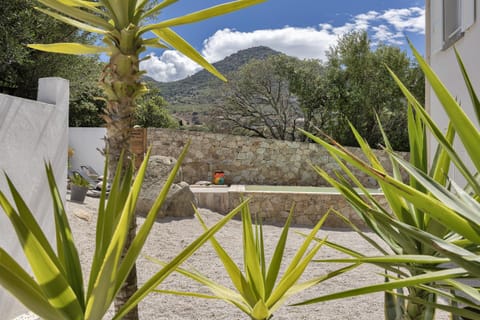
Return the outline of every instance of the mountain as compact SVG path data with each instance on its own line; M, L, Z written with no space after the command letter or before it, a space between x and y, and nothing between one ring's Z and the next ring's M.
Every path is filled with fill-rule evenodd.
M193 75L181 80L170 82L157 82L150 78L144 79L148 84L159 88L162 96L166 99L171 107L180 106L203 105L212 103L212 96L211 92L221 85L222 81L218 79L205 70L201 70ZM261 46L239 51L229 56L224 59L213 64L220 72L228 78L228 74L237 70L252 59L264 59L269 56L279 54L280 53L267 47Z

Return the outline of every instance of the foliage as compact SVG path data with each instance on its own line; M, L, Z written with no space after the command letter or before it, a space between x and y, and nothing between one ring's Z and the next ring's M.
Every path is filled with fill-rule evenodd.
M161 82L151 81L148 86L160 88L162 95L175 110L180 106L188 106L190 111L198 105L212 105L218 98L218 87L222 85L222 82L205 70L201 70L196 73L181 80L169 82ZM239 51L213 64L213 66L223 74L228 75L237 71L252 59L263 60L271 55L279 54L280 53L267 47L260 46Z
M480 151L479 146L480 132L417 51L412 47L419 64L451 121L448 131L444 135L424 109L421 104L393 72L389 70L411 106L409 114L409 132L412 150L410 163L395 155L386 141L395 170L392 176L382 169L363 140L357 135L369 162L364 161L348 153L341 145L331 146L330 142L308 135L327 148L346 173L350 174L340 159L347 161L377 180L381 186L393 215L387 212L362 188L367 200L362 199L341 177L337 182L320 168L315 169L342 193L372 229L389 245L396 256L370 257L336 246L339 250L351 254L355 258L342 261L372 263L397 272L397 277L386 275L386 284L364 287L317 298L304 303L317 302L386 290L386 306L392 306L386 312L387 319L395 319L399 315L408 315L408 319L432 319L435 308L443 309L456 315L471 319L480 319L479 295L478 290L460 279L469 277L477 279L480 275L478 249L480 245L480 207L479 203L480 187L477 173L480 169ZM424 128L428 128L439 144L431 169L427 169L426 150L426 135ZM453 146L454 133L456 131L475 169L471 172ZM468 182L464 190L446 176L451 162L459 170ZM458 60L478 118L480 104L461 60L457 54ZM400 166L412 176L409 184L402 182L397 175ZM450 305L437 304L434 296L441 296L450 301ZM408 294L391 290L408 287ZM447 268L444 262L450 262L453 267ZM357 186L362 187L357 181Z
M295 135L297 124L297 119L301 117L301 113L295 100L289 89L289 84L285 69L293 58L283 55L275 55L262 60L252 60L237 72L231 75L230 80L221 92L225 92L224 101L217 109L218 115L225 121L227 126L249 135L253 135L265 138L271 138L283 140L295 140Z
M17 190L7 176L8 183L16 208L8 201L4 193L0 191L0 204L13 225L34 275L33 279L7 252L0 248L0 284L28 308L43 319L56 319L60 320L73 319L102 319L133 266L145 242L163 202L186 153L186 146L166 183L148 214L144 223L133 240L133 244L122 259L121 256L123 245L127 238L130 221L135 214L135 205L139 195L150 151L147 155L132 184L133 170L131 165L123 175L122 166L118 166L107 202L104 186L100 200L96 232L96 246L87 287L84 289L83 274L77 251L62 200L62 196L55 183L51 166L46 167L47 174L52 197L55 218L57 250L53 249ZM116 314L113 319L120 319L163 281L169 274L192 254L242 208L244 203L200 236L147 281Z
M70 83L70 87L71 91L70 95L69 118L69 126L74 127L101 127L106 125L102 115L106 106L104 93L98 84L98 77L103 67L103 63L99 62L96 57L81 57L89 62L79 71L79 80Z
M312 130L314 126L325 129L334 121L336 114L331 110L327 104L327 100L325 68L321 61L312 59L310 60L293 60L285 70L285 75L289 82L289 87L291 92L296 95L298 102L303 114L303 129L306 131Z
M130 148L131 132L133 125L134 111L137 105L137 99L147 90L140 77L145 73L140 70L140 55L149 48L165 49L172 47L222 80L226 79L187 42L171 28L204 20L248 7L266 1L264 0L240 0L219 4L212 7L178 17L155 21L161 11L175 4L179 0L166 0L159 2L152 0L130 0L126 1L110 0L85 0L81 1L47 0L36 0L45 7L35 8L57 20L84 31L99 35L102 41L101 45L91 45L81 41L52 43L30 44L29 47L42 51L76 55L105 53L110 59L102 72L100 83L106 97L106 106L102 115L106 123L106 146L110 155L108 165L112 174L121 159L122 152L131 153ZM136 269L133 268L125 286L117 300L116 306L121 306L131 295L130 291L136 288ZM125 248L129 248L130 242L135 233L135 220L132 220L132 227ZM136 308L127 318L137 319ZM129 165L125 159L124 167ZM112 176L104 178L111 180ZM127 159L132 155L128 154Z
M351 122L361 135L371 146L376 147L382 142L382 136L376 120L375 114L379 115L394 149L401 151L408 150L408 139L406 122L407 104L405 99L386 69L382 65L388 65L417 97L424 97L424 83L423 76L417 65L410 60L406 54L396 47L379 44L374 51L366 32L354 32L341 37L337 44L327 52L326 75L327 107L336 114L337 122L321 129L329 134L342 144L350 146L356 146L357 142L354 135L350 132L348 122Z
M351 266L330 274L301 283L297 283L308 265L323 244L324 240L316 244L307 252L310 245L314 239L316 234L328 216L328 213L324 215L306 238L303 244L298 250L288 267L279 279L279 276L293 212L292 208L279 239L269 265L266 265L262 225L257 223L254 228L249 209L246 205L242 210L242 219L244 264L244 274L216 239L212 237L210 241L217 254L224 266L236 291L217 283L198 272L194 272L179 268L176 270L181 274L208 287L213 295L197 293L157 290L157 292L179 295L184 295L210 299L220 299L232 304L248 315L251 319L260 320L272 318L275 311L290 297L336 275L351 269ZM197 211L197 216L205 230L207 227ZM161 261L151 258L155 262L165 266Z
M82 187L89 187L89 182L77 172L73 172L71 176L70 177L70 182L75 185Z
M0 92L31 99L36 99L38 83L38 79L44 77L61 77L70 80L71 98L71 108L81 108L83 104L90 104L95 103L93 97L96 90L95 86L87 86L83 83L88 79L97 82L101 67L94 57L62 56L49 53L35 51L26 47L27 43L42 41L84 41L90 43L96 40L86 33L77 32L75 28L50 19L46 15L34 11L31 0L12 0L4 2L0 16L0 41L3 45L0 54ZM79 96L83 97L82 101L77 101Z
M134 118L135 116L135 124L145 128L149 127L170 128L178 128L178 123L170 114L166 108L167 103L160 94L160 91L157 89L152 89L141 98L135 111Z
M136 0L125 2L120 2L111 0L95 1L77 1L67 2L59 0L36 0L46 7L37 9L55 19L81 30L97 34L103 39L103 45L92 45L81 42L62 42L47 44L30 44L29 47L42 51L67 54L97 54L104 53L109 56L109 62L103 71L100 83L105 93L107 103L103 117L106 122L107 130L106 141L111 157L109 164L112 172L116 165L123 149L128 151L136 99L145 92L145 87L140 80L142 73L140 69L140 54L150 47L163 49L173 47L210 72L224 81L226 79L211 65L189 44L170 28L175 26L193 23L221 15L260 3L266 0L238 0L218 5L179 17L157 21L153 21L162 10L174 4L177 0L166 0L158 3L152 0ZM148 39L146 33L152 33L156 36Z

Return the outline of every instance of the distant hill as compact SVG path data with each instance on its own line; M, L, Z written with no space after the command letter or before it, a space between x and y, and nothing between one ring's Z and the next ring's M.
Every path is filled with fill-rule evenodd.
M175 109L175 106L183 106L204 105L212 103L212 91L223 83L204 69L193 75L181 80L165 83L161 82L157 82L150 78L145 79L147 83L160 89L161 94L169 104L171 108ZM279 54L280 53L267 47L261 46L239 51L229 56L224 59L213 64L221 73L227 76L230 73L235 71L253 59L264 59L269 56Z

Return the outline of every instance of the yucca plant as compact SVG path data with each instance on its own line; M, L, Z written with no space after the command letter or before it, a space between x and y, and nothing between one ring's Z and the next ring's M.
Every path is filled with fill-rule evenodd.
M383 256L365 257L360 253L333 244L331 245L355 258L334 261L372 263L394 272L386 275L386 283L351 290L317 298L303 303L312 303L380 291L387 291L385 297L386 319L433 319L435 309L440 308L469 319L480 319L478 301L478 290L455 279L480 276L478 251L480 243L480 224L479 186L476 173L480 168L480 133L428 65L412 45L412 50L432 87L450 118L451 123L447 132L443 134L416 99L392 72L393 77L409 101L409 131L411 150L410 163L394 153L385 136L385 146L390 155L394 169L391 175L385 171L362 138L352 128L368 161L363 161L330 139L321 139L306 133L309 137L327 148L344 172L362 191L363 197L339 174L336 180L319 167L315 167L318 173L342 193L371 229L387 243L394 255L388 253L379 248ZM354 176L342 160L365 172L377 180L384 193L389 205L386 209L379 205ZM452 146L456 131L476 168L476 172L470 171ZM428 169L425 126L439 142L436 155ZM464 191L447 178L451 162L455 165L469 183ZM480 113L480 104L460 58L457 53L458 59L478 117ZM434 298L440 294L453 302L449 306L438 304ZM400 177L400 166L410 174L410 183L404 183ZM454 262L454 268L446 269L444 262ZM457 291L462 291L467 297L458 296ZM459 304L466 305L468 309L458 308ZM407 292L402 292L401 288L406 288Z
M218 5L182 16L162 21L159 17L163 10L175 4L177 0L35 0L44 7L35 9L53 18L87 32L100 35L104 45L89 45L77 43L32 44L28 47L43 51L66 54L105 54L110 57L99 80L107 101L103 116L107 127L106 142L110 155L109 168L111 173L115 172L122 150L130 151L130 141L137 98L147 91L140 78L145 72L140 70L140 56L149 48L165 49L174 48L222 80L227 80L187 42L171 28L177 26L193 23L242 9L266 1L264 0L238 0ZM136 290L136 270L134 266L121 295L118 297L116 305L121 306L131 295L130 288ZM133 220L125 246L128 248L135 233L135 223ZM136 319L135 310L132 311L131 319Z
M231 280L234 289L222 285L198 272L191 271L181 268L177 268L177 272L205 286L211 291L212 295L189 292L183 292L163 290L155 290L160 293L190 296L209 299L221 299L237 307L252 319L259 320L270 319L276 310L283 305L288 298L336 275L350 270L354 266L348 266L330 274L301 283L297 283L312 259L321 247L324 241L315 244L308 250L317 233L329 214L324 215L317 225L313 228L281 277L279 277L293 212L293 207L286 221L272 257L268 266L265 258L263 232L261 223L253 224L248 205L243 207L241 212L243 236L244 274L221 245L213 236L210 240L211 244L216 252ZM197 211L197 216L205 231L207 227ZM166 264L153 258L149 259L164 266Z
M266 0L238 0L217 5L213 7L174 18L161 20L161 11L180 1L174 0L35 0L42 6L35 9L60 21L73 26L80 30L100 35L104 45L89 45L77 43L30 44L29 47L39 50L56 53L69 54L107 54L110 58L101 76L100 83L107 98L107 104L104 116L107 126L107 133L106 140L110 155L110 170L113 174L122 150L129 150L130 132L132 127L133 113L136 106L136 99L147 90L140 79L144 72L140 70L140 56L149 48L165 49L174 48L222 80L227 80L210 64L187 42L170 28L181 25L190 24L251 6Z
M130 221L135 214L135 206L144 176L150 151L147 155L132 184L133 170L131 166L122 173L122 165L118 166L107 202L105 184L102 190L99 204L96 234L96 246L88 282L88 286L84 289L83 274L77 250L62 201L62 196L56 185L51 166L47 165L46 170L53 203L56 232L56 250L52 247L13 183L6 177L14 203L10 203L5 194L0 191L0 204L13 226L32 270L33 278L4 250L0 247L0 284L29 309L43 319L64 320L102 319L112 303L135 262L144 244L187 150L185 147L162 190L148 214L125 256L121 258L122 249L128 233ZM120 319L154 289L172 272L239 211L245 204L245 202L205 232L145 283L126 303L115 315L113 319Z

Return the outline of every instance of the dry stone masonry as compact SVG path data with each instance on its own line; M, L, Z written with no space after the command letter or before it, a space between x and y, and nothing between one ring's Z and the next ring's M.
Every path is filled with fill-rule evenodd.
M314 143L306 143L285 141L220 134L152 128L147 130L147 145L152 146L152 154L177 157L188 140L192 141L191 147L182 167L182 180L191 184L203 180L211 181L214 171L219 170L225 172L225 184L268 185L309 186L327 186L326 182L311 168L310 163L318 165L332 175L339 167L324 148ZM357 177L366 187L376 188L377 184L374 180L358 170L353 170ZM374 151L384 166L390 171L391 165L386 152L378 150ZM362 151L357 148L347 148L352 152L362 158Z

